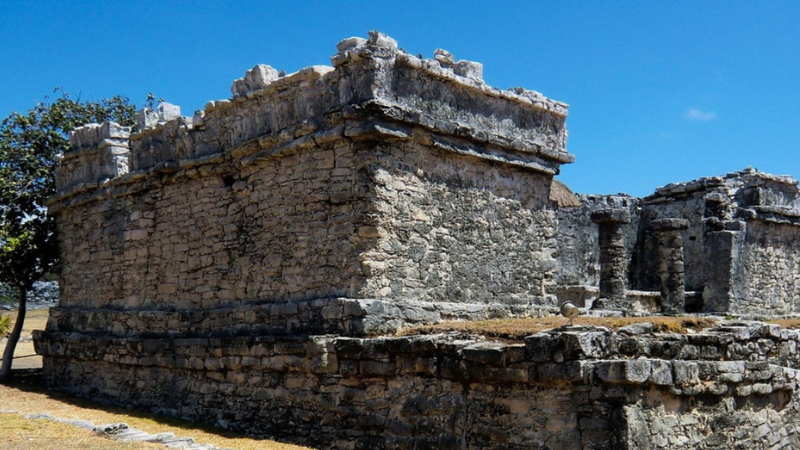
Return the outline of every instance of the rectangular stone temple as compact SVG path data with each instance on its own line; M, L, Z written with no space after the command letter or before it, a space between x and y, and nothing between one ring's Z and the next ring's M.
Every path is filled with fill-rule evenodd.
M270 67L259 64L232 85L233 99L211 102L192 119L181 117L170 104L141 113L138 134L111 123L81 127L71 134L71 152L64 155L58 170L58 194L49 207L57 221L63 258L61 303L53 311L49 331L77 330L116 336L160 336L330 332L354 335L398 330L403 325L435 322L448 318L481 318L529 314L539 306L555 306L556 211L549 197L553 175L574 157L565 151L567 106L526 90L503 91L483 84L481 64L455 60L446 52L438 52L436 59L420 59L404 52L387 36L372 34L369 40L353 38L340 42L332 67L314 66L283 77Z

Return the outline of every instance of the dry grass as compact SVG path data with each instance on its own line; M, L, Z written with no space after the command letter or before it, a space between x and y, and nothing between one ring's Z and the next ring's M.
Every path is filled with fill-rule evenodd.
M67 395L47 390L41 386L38 378L20 375L31 371L19 369L41 368L41 357L35 357L32 342L20 342L15 351L14 368L18 377L8 385L0 385L0 424L0 449L50 449L69 450L86 449L93 450L116 449L166 449L163 445L143 443L123 443L96 436L90 431L70 425L39 419L25 419L23 415L43 413L63 419L92 421L95 425L123 422L134 428L153 434L172 432L179 437L193 437L196 442L212 444L218 447L242 450L310 450L304 447L267 440L255 439L194 423L96 403L71 397ZM28 337L33 329L43 329L47 318L48 310L28 311L22 338ZM0 342L0 355L6 344ZM15 317L16 311L4 313Z
M179 437L193 437L197 443L212 444L218 447L242 450L300 450L309 448L265 440L255 439L194 423L96 403L71 397L60 393L46 391L39 386L18 382L8 385L0 385L0 397L3 411L13 410L16 414L3 414L0 418L3 423L3 436L14 436L20 444L26 443L31 434L37 435L39 429L45 434L50 443L59 442L64 445L40 447L45 448L73 449L140 448L144 449L157 448L165 449L164 445L151 447L139 442L133 447L115 447L108 445L113 442L106 438L98 438L90 431L46 420L25 419L21 416L28 414L45 413L58 418L74 420L88 420L96 425L123 422L129 426L153 434L172 432ZM68 447L78 439L83 446ZM14 431L18 427L7 425L7 422L19 425L19 430ZM14 448L37 448L22 445Z
M504 319L470 322L449 322L403 330L402 335L432 334L452 331L482 335L503 340L520 341L525 337L537 333L566 325L570 322L566 318L553 316L554 317L514 319ZM635 323L652 323L656 332L667 332L686 333L688 329L699 330L710 327L716 323L716 319L697 317L651 317L580 317L575 319L574 325L595 326L603 326L615 330L621 327Z
M792 329L796 329L800 328L800 319L795 318L791 319L779 319L770 321L770 322L778 325L783 328Z
M114 441L98 436L87 430L70 425L47 420L30 420L13 413L0 413L0 434L3 438L2 448L6 450L50 450L54 449L67 450L101 449L116 450L135 450L164 449L163 445L147 443L127 443Z

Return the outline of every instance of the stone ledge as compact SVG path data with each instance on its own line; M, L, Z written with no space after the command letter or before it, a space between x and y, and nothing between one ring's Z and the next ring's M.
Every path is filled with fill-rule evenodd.
M348 118L339 117L324 127L318 124L305 122L272 134L259 136L228 148L197 143L186 146L196 149L196 154L182 158L159 159L144 166L131 162L129 170L111 173L96 181L82 175L81 182L64 181L60 190L46 201L50 214L57 214L64 210L111 197L129 196L156 187L205 176L223 176L269 159L304 151L312 151L317 147L342 139L357 141L379 138L383 141L418 139L436 149L504 164L549 175L557 174L559 164L572 162L575 158L564 152L554 152L538 145L518 140L511 140L484 133L474 133L473 129L456 129L456 123L449 128L440 121L429 127L416 124L352 112ZM81 154L97 153L95 149L81 149ZM58 175L65 180L73 174L68 171ZM141 135L133 135L132 140L142 139ZM382 111L390 106L384 105L376 108ZM467 145L471 142L479 142L479 146ZM436 127L448 129L451 135ZM88 166L85 170L96 169Z
M565 383L580 385L637 385L666 388L672 395L720 395L734 393L738 396L764 395L783 390L794 391L800 381L800 370L774 363L769 356L757 361L758 354L720 355L736 359L714 360L688 359L667 360L655 357L628 358L623 355L612 357L601 349L607 331L562 332L548 344L537 346L538 339L527 339L525 344L507 344L483 341L481 337L455 334L378 338L349 338L332 335L316 336L273 336L177 339L119 338L70 333L36 331L35 339L37 352L47 358L98 361L114 364L205 372L209 373L230 370L247 370L253 372L299 372L375 378L392 378L409 374L422 374L461 382L546 384ZM561 347L553 357L531 350L546 347L554 342ZM736 337L722 334L715 337L724 342L732 342Z
M536 334L525 338L528 359L539 362L552 361L600 359L635 359L639 358L671 360L700 360L705 361L738 360L767 361L773 364L800 369L800 356L796 351L800 342L800 331L792 329L783 329L776 325L761 322L723 321L716 327L692 334L654 333L643 327L640 332L630 333L626 327L615 332L600 328L567 331L553 330Z
M727 360L668 360L650 357L605 357L601 339L630 334L596 328L561 332L565 347L591 353L596 359L564 360L565 354L534 361L527 345L486 342L481 337L455 334L364 339L334 336L282 336L174 339L111 338L70 333L36 332L37 351L43 354L47 384L76 395L193 419L252 434L288 437L319 448L539 448L544 441L554 450L585 448L631 448L631 433L640 433L647 442L660 442L657 448L734 448L717 445L731 416L737 439L751 439L754 444L767 435L772 442L784 435L783 426L796 427L799 371L770 361L769 355L749 354L746 361L733 354L721 357ZM765 324L733 322L719 328L720 342L745 344L757 349L764 339L796 339L796 334ZM632 335L667 341L672 335L652 336L642 329ZM697 341L709 341L708 332ZM742 417L753 419L740 426ZM788 347L781 352L797 353Z
M334 333L344 335L359 336L392 333L411 326L434 324L444 321L471 321L510 317L527 317L556 314L556 307L545 307L526 304L511 305L441 302L397 301L370 299L324 298L305 301L273 302L255 302L222 308L185 310L86 308L55 307L51 309L47 331L68 332L79 330L84 333L109 335L116 337L173 337L259 335L318 334Z
M450 145L443 148L472 156L555 174L561 164L574 162L574 156L566 152L566 104L550 100L538 93L521 89L506 91L486 86L479 78L477 63L459 62L450 67L439 60L420 60L391 45L384 44L394 40L378 33L370 33L371 38L337 53L340 62L335 69L313 66L283 77L267 66L256 66L244 78L234 82L233 99L211 102L195 119L180 117L178 113L162 114L159 120L144 121L155 125L130 136L130 172L146 172L162 163L181 164L211 154L227 154L266 140L292 141L317 129L329 129L342 121L381 121L433 132L444 136L495 148L490 151L475 152L470 145ZM116 131L108 136L124 136L111 124L92 124L75 132L75 145L90 146L98 144L98 130ZM91 168L82 168L86 174L63 188L83 189L102 180L91 178ZM61 198L71 193L60 190ZM61 179L71 178L61 173Z
M598 224L627 224L631 222L631 215L628 209L617 208L613 209L602 209L591 212L590 217L591 221Z

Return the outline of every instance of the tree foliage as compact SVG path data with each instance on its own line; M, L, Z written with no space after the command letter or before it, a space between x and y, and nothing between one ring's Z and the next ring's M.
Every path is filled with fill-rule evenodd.
M11 330L12 322L9 316L0 315L0 339L6 336Z
M85 101L73 98L66 92L56 90L57 98L53 101L47 99L25 113L12 113L0 123L0 282L12 286L17 292L19 300L18 318L9 340L0 370L0 380L8 375L6 365L10 360L9 347L14 347L17 327L21 328L24 319L25 299L34 282L57 267L59 261L54 220L46 214L45 200L55 193L55 155L69 150L68 131L88 123L101 123L108 120L127 126L135 126L135 106L125 97L118 96L98 101ZM152 94L147 103L153 104Z

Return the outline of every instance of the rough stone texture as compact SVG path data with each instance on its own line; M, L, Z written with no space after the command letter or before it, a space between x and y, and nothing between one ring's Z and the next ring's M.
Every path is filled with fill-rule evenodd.
M661 311L667 313L685 313L685 292L683 246L680 230L688 229L688 221L684 219L665 218L653 221L651 225L656 233L659 248L658 253L659 263L658 268L661 281Z
M563 291L581 292L588 301L596 299L596 291L599 284L599 233L598 226L590 220L594 211L605 209L628 209L631 219L631 225L623 228L626 260L630 261L635 255L634 247L637 241L637 234L639 213L638 211L641 199L621 194L608 196L594 195L578 195L580 206L558 208L558 231L557 235L558 251L557 286L564 286ZM580 300L582 304L586 300Z
M89 170L95 162L66 155L59 171L64 180L50 206L59 226L63 259L61 308L75 311L54 318L53 329L73 329L81 314L102 314L104 309L143 312L181 311L187 314L249 306L280 303L279 313L263 313L258 319L279 320L270 329L288 326L292 332L317 330L316 319L284 313L314 301L331 303L331 307L311 306L332 326L320 328L343 333L374 332L383 330L343 323L337 298L378 300L411 311L421 302L446 317L481 318L491 304L491 315L528 315L538 307L555 307L556 212L548 197L553 174L574 158L565 151L567 106L526 90L502 91L486 86L478 76L462 76L458 64L418 58L397 49L391 38L373 33L368 40L346 39L332 59L336 68L314 66L283 77L267 66L257 66L233 84L234 99L208 103L204 112L193 119L175 117L176 107L159 105L156 118L124 142L130 174L119 169L110 180ZM108 124L83 127L73 133L77 153L95 153L109 137L128 137ZM470 304L469 314L436 304Z
M601 299L607 299L613 302L624 301L626 284L626 271L628 264L624 240L623 225L630 223L630 213L625 209L608 209L595 211L591 215L591 220L599 226L599 257L600 267L599 294Z
M783 223L774 221L767 217L759 215L747 222L746 230L738 232L744 235L742 245L739 250L739 265L734 275L734 282L738 281L743 285L741 289L734 292L730 301L732 311L773 314L800 313L800 238L800 222L792 223Z
M800 360L798 331L758 322L727 321L711 329L691 334L655 334L645 323L613 333L603 328L570 327L532 335L521 344L491 343L471 336L445 335L361 339L336 336L246 336L217 338L143 337L115 338L81 333L37 332L37 351L45 356L47 381L78 395L127 404L175 416L196 418L222 427L298 440L322 448L439 448L659 449L794 448L798 443Z
M245 303L230 307L179 310L157 309L130 309L54 306L50 311L48 330L64 332L78 331L105 334L113 337L158 335L162 334L191 336L206 335L218 337L242 335L282 335L300 333L363 335L394 332L410 326L458 320L484 320L515 316L546 316L556 313L557 307L537 308L524 305L472 304L446 302L386 301L373 299L326 298L314 300L271 303Z
M604 209L627 209L632 221L617 231L624 236L625 257L619 249L619 259L625 259L625 283L631 289L642 292L660 292L662 285L659 267L661 263L659 234L651 224L664 219L687 220L688 228L680 230L684 262L684 283L686 292L696 292L686 298L686 311L727 313L747 316L793 314L800 313L800 221L800 192L797 181L787 176L777 176L748 169L742 171L665 186L643 199L624 196L579 196L582 206L558 210L558 292L576 297L579 290L586 299L593 299L592 288L599 285L599 231L590 218L596 211ZM623 303L598 305L631 310L631 301Z
M108 180L128 173L129 169L128 163L130 127L123 127L113 122L107 122L103 124L90 124L79 128L69 133L70 147L71 151L56 158L60 169L56 172L55 181L57 190L61 191L82 186L86 183L102 183Z
M766 174L750 169L717 177L703 178L689 182L665 186L645 199L639 229L646 229L652 221L665 217L686 219L690 227L681 233L683 240L686 290L703 291L701 310L742 314L783 314L800 312L800 267L798 259L800 243L800 192L797 187L797 181L789 177ZM658 280L654 280L657 247L655 235L644 233L639 247L637 286L641 289L651 289L658 286Z

